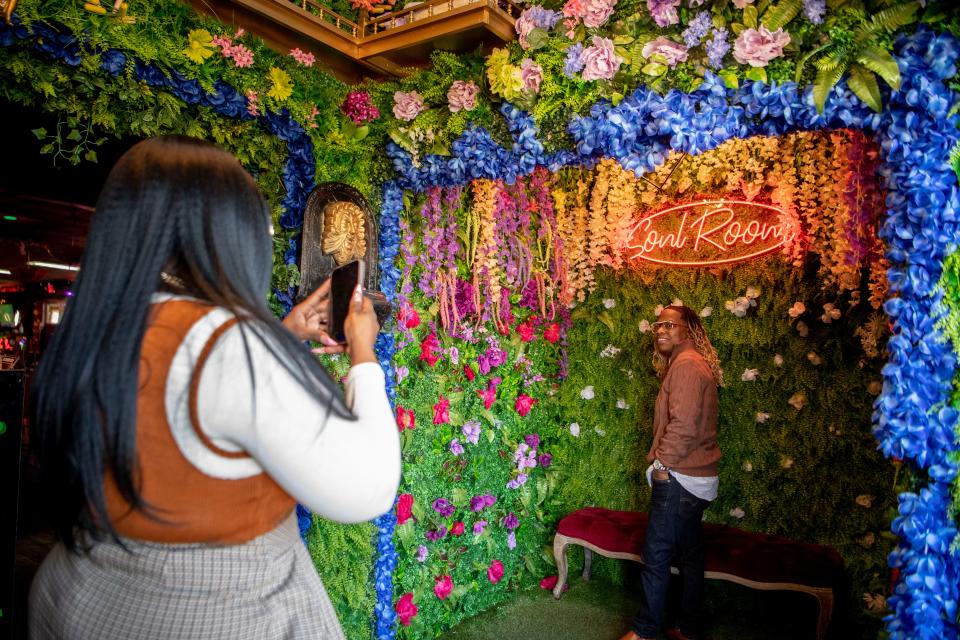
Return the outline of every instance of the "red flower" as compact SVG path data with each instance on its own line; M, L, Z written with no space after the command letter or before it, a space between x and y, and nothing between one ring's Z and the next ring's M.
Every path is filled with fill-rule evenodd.
M418 614L418 608L413 602L413 592L407 592L397 602L395 606L395 610L402 625L405 626L409 626L412 618Z
M449 532L453 535L459 536L463 534L465 529L463 521L458 521L453 523Z
M544 339L551 343L556 343L560 338L560 326L556 323L551 323L545 327L543 335Z
M540 582L540 588L547 590L553 590L558 582L558 576L554 575L543 578ZM567 591L569 588L569 584L565 584L563 590L563 591Z
M526 417L534 405L539 401L525 394L521 393L516 399L515 408L518 413L521 417Z
M496 399L496 386L491 384L484 390L479 390L478 393L483 400L483 404L485 409L490 409L494 403Z
M409 520L412 516L412 508L414 501L412 494L404 493L399 496L397 506L397 525L402 524Z
M400 432L402 432L406 429L415 429L415 412L404 408L398 405L397 408L397 424Z
M401 326L406 329L413 329L420 325L421 320L416 310L410 304L404 304L400 309L398 313L398 321Z
M476 375L471 365L467 364L463 368L463 372L466 377L469 381L473 381Z
M489 580L492 584L496 584L500 581L504 574L504 566L501 561L494 559L486 572Z
M432 333L421 342L421 351L419 359L427 362L430 367L435 365L439 358L434 352L435 350L439 350L440 348L439 342L435 334Z
M530 321L527 321L516 326L516 330L518 334L523 342L529 342L535 339L535 332Z
M446 575L435 578L435 585L434 592L438 599L442 600L449 596L453 589L453 582L450 576Z
M433 407L434 414L433 419L433 424L444 424L449 422L449 400L441 395L439 401Z

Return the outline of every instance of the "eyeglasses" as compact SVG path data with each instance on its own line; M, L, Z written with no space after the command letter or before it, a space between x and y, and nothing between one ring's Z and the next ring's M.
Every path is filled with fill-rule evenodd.
M687 327L688 325L681 323L670 321L658 321L651 325L653 331L655 332L661 327L667 331L671 331L676 327Z

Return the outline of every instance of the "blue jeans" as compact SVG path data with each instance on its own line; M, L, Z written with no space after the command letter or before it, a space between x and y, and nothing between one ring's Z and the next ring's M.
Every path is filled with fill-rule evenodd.
M672 559L677 559L682 581L682 592L679 623L681 631L693 639L699 634L698 621L702 600L704 577L704 550L702 538L702 515L709 502L691 494L671 475L668 480L653 480L652 496L648 522L643 548L644 565L641 580L645 598L642 608L633 618L633 632L644 638L657 638L666 606Z

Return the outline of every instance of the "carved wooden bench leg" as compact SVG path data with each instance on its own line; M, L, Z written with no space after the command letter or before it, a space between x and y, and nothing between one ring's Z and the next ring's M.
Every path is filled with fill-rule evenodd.
M585 581L589 581L591 577L592 562L593 556L593 551L585 547L584 548L584 564L582 576Z
M817 599L819 603L819 613L817 627L817 640L824 640L828 628L832 617L833 601L833 592L829 589L819 589L813 594Z
M567 579L568 566L566 555L566 548L569 539L565 536L561 534L556 534L554 540L553 551L557 566L558 574L557 582L553 590L553 595L555 599L559 599L561 595Z

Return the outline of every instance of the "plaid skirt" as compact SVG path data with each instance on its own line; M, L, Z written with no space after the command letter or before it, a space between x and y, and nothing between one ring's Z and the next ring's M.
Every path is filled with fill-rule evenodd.
M112 543L99 543L87 554L73 554L59 543L44 560L31 587L29 613L29 637L34 640L215 640L344 639L343 634L326 591L299 536L294 514L279 527L245 544L218 547L198 544L162 544L125 540L133 554Z

